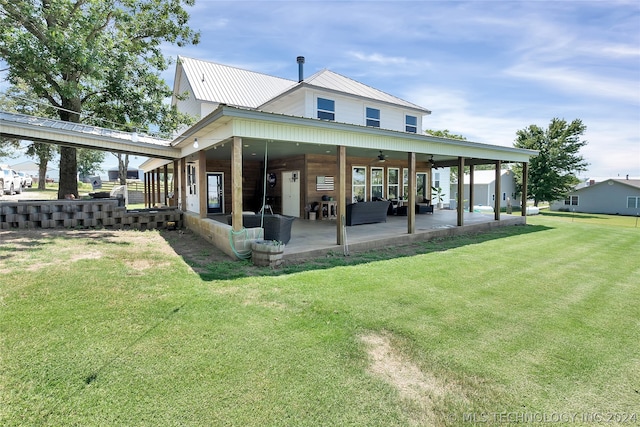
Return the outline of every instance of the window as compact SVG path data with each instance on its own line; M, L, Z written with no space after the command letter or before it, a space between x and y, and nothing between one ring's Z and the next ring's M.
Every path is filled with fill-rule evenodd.
M196 182L197 184L196 175L196 169L195 165L191 163L187 165L187 185L189 189L189 194L193 195L197 194L196 189Z
M404 168L406 169L403 169L403 191L401 195L403 197L408 196L409 192L409 181L408 169Z
M366 201L366 167L353 167L352 172L352 200L355 202L361 202Z
M384 168L379 168L371 167L371 196L372 200L375 198L383 198L384 174Z
M433 186L437 188L440 187L440 172L435 172L434 177L434 184Z
M422 203L423 203L423 200L431 200L430 192L427 185L428 184L427 179L427 173L416 173L416 201Z
M417 133L417 117L415 116L406 115L405 118L405 128L406 132Z
M399 193L399 168L388 168L387 185L387 199L398 199Z
M317 117L318 119L334 121L335 119L335 101L323 98L317 98Z
M366 110L366 126L378 127L379 129L380 125L380 110L378 109L371 108L367 107Z
M627 199L627 208L640 208L640 197L628 196Z
M564 204L567 205L577 206L579 205L578 200L579 196L575 195L571 196L569 196L566 200L565 198Z

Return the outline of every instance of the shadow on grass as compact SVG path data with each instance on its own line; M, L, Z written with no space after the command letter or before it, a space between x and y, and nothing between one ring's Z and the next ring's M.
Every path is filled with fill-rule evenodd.
M557 217L566 219L570 219L573 217L577 218L590 219L602 219L604 220L608 218L601 216L597 216L583 213L575 212L550 212L546 211L544 212L540 212L540 215L546 217Z
M487 232L435 239L427 241L361 252L352 252L349 256L345 256L340 252L328 252L325 257L298 261L291 261L285 260L282 266L276 269L254 266L250 260L233 260L197 235L186 232L179 238L167 231L160 232L173 249L204 281L227 280L253 276L274 276L290 274L306 271L327 269L336 267L356 265L391 259L438 252L493 240L548 230L552 228L540 225L520 225L497 228Z
M115 233L93 230L89 229L83 230L57 229L12 229L0 231L0 261L9 263L14 259L20 258L24 252L42 251L47 249L55 244L55 240L88 240L85 245L100 245L105 244L123 246L129 246L133 243L121 241Z

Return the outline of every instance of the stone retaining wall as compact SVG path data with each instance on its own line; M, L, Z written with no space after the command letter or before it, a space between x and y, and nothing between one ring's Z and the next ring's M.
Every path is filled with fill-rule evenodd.
M118 199L93 199L91 200L56 200L36 201L30 200L10 202L0 202L0 229L21 228L102 228L125 229L162 229L170 226L177 228L183 228L182 212L174 208L143 209L127 211L126 207L120 207Z

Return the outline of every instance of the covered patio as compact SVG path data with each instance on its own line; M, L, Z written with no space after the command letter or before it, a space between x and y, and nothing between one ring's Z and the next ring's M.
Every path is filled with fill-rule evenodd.
M308 259L325 256L330 253L340 255L348 255L351 251L360 252L384 247L397 246L417 242L458 235L484 232L499 227L526 224L525 217L503 214L497 222L493 214L464 212L464 226L457 226L457 210L442 209L435 211L433 215L417 215L415 232L407 235L407 217L389 215L386 222L345 227L343 231L343 244L336 244L336 221L323 221L303 219L297 219L292 223L291 240L285 245L284 260ZM221 223L226 227L227 215L210 215L206 221Z

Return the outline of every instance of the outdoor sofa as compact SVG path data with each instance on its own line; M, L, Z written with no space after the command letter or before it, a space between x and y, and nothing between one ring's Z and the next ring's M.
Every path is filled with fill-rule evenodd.
M276 214L265 214L263 227L264 231L263 240L275 240L280 241L286 244L290 241L291 235L291 228L295 217ZM242 214L244 228L256 228L261 226L261 214ZM232 223L232 217L230 215L226 218L230 226Z
M346 225L349 226L364 224L386 222L388 210L391 203L390 201L372 201L368 202L359 202L346 205Z

